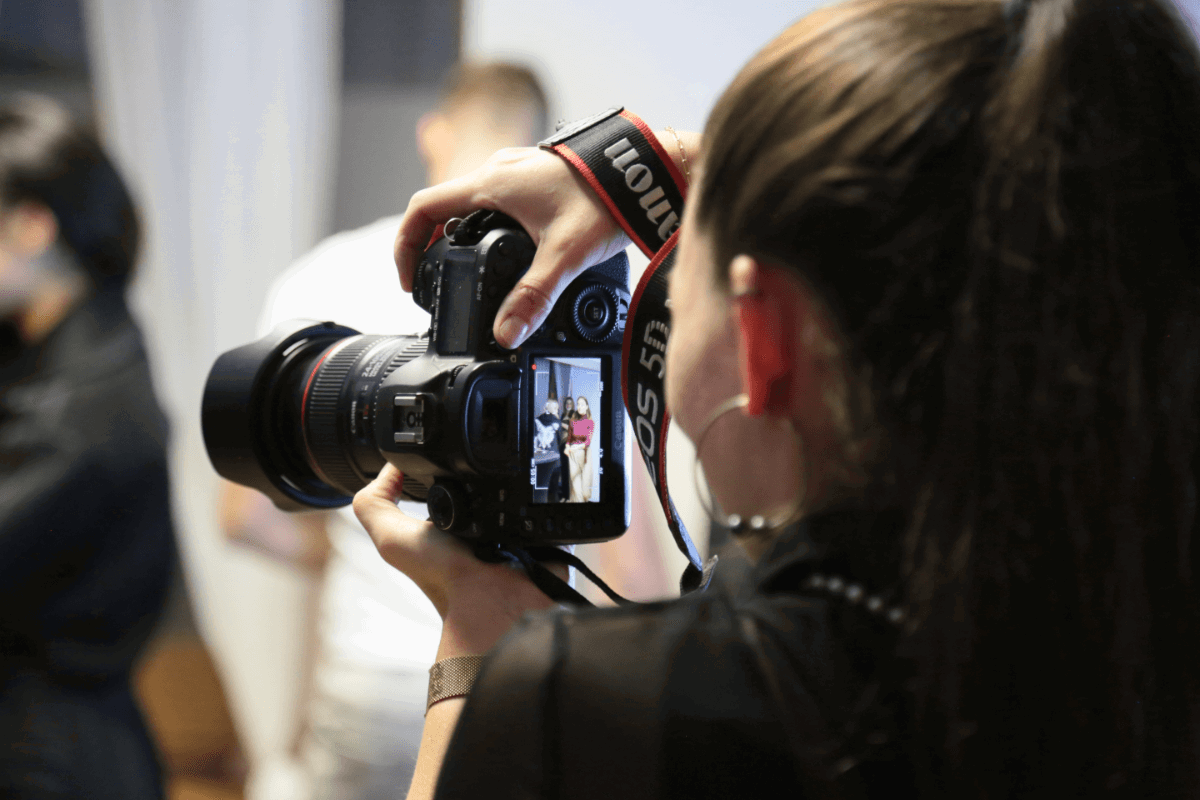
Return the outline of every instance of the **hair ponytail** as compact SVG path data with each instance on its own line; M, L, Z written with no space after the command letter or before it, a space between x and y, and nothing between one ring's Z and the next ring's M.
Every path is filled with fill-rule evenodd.
M976 624L977 638L1009 619L1023 619L1031 640L1047 642L1044 688L1071 685L1051 739L1082 732L1077 748L1058 746L1058 761L1097 772L1097 789L1125 787L1144 797L1157 785L1178 796L1200 795L1200 676L1200 594L1195 583L1200 391L1200 73L1194 41L1171 7L1153 0L1016 0L1005 5L1011 49L981 116L985 163L978 189L964 330L976 334L950 370L970 362L991 365L976 388L987 433L978 439L994 465L980 490L980 506L994 509L988 550L975 554L975 593L990 581L1002 596ZM988 710L987 688L978 683L966 705ZM973 648L971 661L1002 657L1000 651L984 646Z
M1091 169L1102 179L1108 163L1072 163L1068 147L1093 148L1096 157L1121 162L1151 136L1178 131L1194 137L1200 130L1186 109L1194 107L1198 69L1195 47L1171 0L1007 0L1003 11L1009 30L1009 55L1005 67L997 72L997 84L982 112L982 128L988 152L988 166L981 185L985 194L981 216L991 216L997 224L1011 213L1037 224L1020 226L1002 225L1003 231L980 231L1004 260L1027 265L1030 259L1028 248L1037 235L1048 231L1056 241L1064 235L1060 179L1063 169ZM1187 175L1200 178L1200 169L1190 152L1178 166ZM1020 207L1032 196L1039 199L1033 209ZM1155 178L1173 181L1178 175L1173 170ZM1019 230L1025 241L1009 239L1013 230Z

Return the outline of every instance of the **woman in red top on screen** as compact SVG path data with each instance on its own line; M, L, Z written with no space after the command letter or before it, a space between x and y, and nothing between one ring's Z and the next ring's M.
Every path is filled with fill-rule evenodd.
M569 502L587 502L591 500L594 467L588 457L594 429L594 422L591 417L589 404L585 397L581 396L576 400L574 417L571 423L571 435L568 441L567 452L570 462L570 495Z

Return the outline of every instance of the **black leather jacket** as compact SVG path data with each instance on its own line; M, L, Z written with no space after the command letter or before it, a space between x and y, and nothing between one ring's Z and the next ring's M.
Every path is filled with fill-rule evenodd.
M444 763L437 792L438 798L654 798L809 797L869 795L910 797L914 779L895 747L899 722L892 678L895 626L844 599L805 589L812 573L846 566L813 542L810 528L799 528L781 537L753 570L749 585L735 595L715 591L670 602L630 607L530 615L500 643L483 670L464 709ZM831 514L824 527L835 529L845 521Z
M155 400L142 341L119 290L96 293L68 315L42 344L8 353L0 365L0 676L31 669L52 675L56 681L81 686L128 680L130 670L163 605L175 553L169 507L166 450L167 422Z
M40 346L8 348L0 357L0 796L42 800L83 797L99 800L161 800L164 792L156 752L132 694L131 670L164 605L176 555L168 496L165 419L155 400L141 338L119 290L95 295L71 312Z

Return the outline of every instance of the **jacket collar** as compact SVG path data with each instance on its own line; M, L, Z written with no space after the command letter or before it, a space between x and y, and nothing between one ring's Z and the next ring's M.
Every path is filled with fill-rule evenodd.
M4 333L15 334L15 330L0 323L0 337L7 346L0 355L0 390L25 382L36 376L50 377L63 373L85 373L100 365L110 371L114 365L123 364L141 351L141 339L127 309L122 288L114 287L94 292L73 308L44 340L32 345L24 345Z
M784 592L798 587L809 574L815 571L842 575L881 589L893 585L898 577L900 539L904 526L902 512L869 510L857 504L847 504L807 517L780 533L752 570L749 582L754 591L765 594Z

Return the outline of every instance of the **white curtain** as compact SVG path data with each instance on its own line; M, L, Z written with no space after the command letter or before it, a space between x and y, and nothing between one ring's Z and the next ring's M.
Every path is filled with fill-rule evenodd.
M340 2L333 0L94 0L84 2L101 132L140 201L148 233L133 294L135 311L148 337L159 396L172 419L175 513L184 563L200 626L218 659L253 770L286 748L292 735L298 696L302 636L295 607L307 603L311 589L299 575L223 542L215 525L216 476L202 448L199 407L206 374L218 352L251 340L268 284L287 264L329 232L340 80Z

